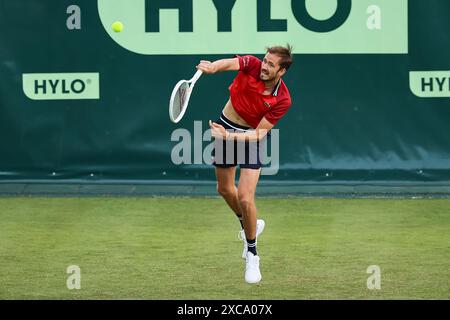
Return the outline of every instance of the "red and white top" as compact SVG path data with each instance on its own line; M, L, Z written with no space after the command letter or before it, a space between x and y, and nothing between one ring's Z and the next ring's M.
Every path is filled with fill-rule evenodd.
M273 126L287 112L291 105L291 99L290 94L283 80L279 81L270 95L263 95L265 88L264 83L260 78L262 61L252 55L243 56L235 55L239 60L240 70L233 82L229 87L231 101L235 110L251 127L256 128L264 116Z

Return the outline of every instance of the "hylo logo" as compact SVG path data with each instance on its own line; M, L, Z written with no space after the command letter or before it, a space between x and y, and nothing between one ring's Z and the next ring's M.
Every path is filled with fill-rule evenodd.
M99 73L45 73L43 74L23 74L23 90L27 97L33 100L67 100L72 99L76 100L81 99L99 99Z
M98 0L98 8L101 21L106 31L118 44L131 51L143 54L218 54L242 52L249 53L263 53L264 47L271 44L288 42L292 44L296 53L407 53L407 0L253 0L128 0ZM124 30L116 34L111 27L112 23L119 20L124 24Z
M410 74L410 88L413 93L417 96L423 98L429 98L450 97L450 71L411 71Z

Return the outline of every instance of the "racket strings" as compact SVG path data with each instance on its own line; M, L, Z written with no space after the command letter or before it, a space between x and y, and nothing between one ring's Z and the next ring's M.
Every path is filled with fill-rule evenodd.
M178 93L179 95L179 100L180 102L178 107L179 111L178 115L180 113L181 113L183 106L185 103L186 96L187 90L185 87L181 87Z
M189 85L185 83L186 84L181 85L176 94L176 97L174 103L174 110L173 108L175 118L179 116L182 113L186 103L188 90L189 89Z

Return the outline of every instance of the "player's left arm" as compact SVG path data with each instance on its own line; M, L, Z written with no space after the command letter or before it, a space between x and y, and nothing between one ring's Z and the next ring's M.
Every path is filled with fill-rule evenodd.
M228 140L247 141L259 141L263 139L267 134L274 126L271 122L269 122L264 116L255 130L248 131L243 133L236 133L227 131L222 125L213 122L209 122L211 130L211 133L214 138L219 138Z

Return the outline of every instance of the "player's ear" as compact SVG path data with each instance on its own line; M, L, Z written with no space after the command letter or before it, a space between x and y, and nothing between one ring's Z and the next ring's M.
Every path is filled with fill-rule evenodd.
M279 71L280 76L282 77L286 72L287 71L286 68L281 68Z

